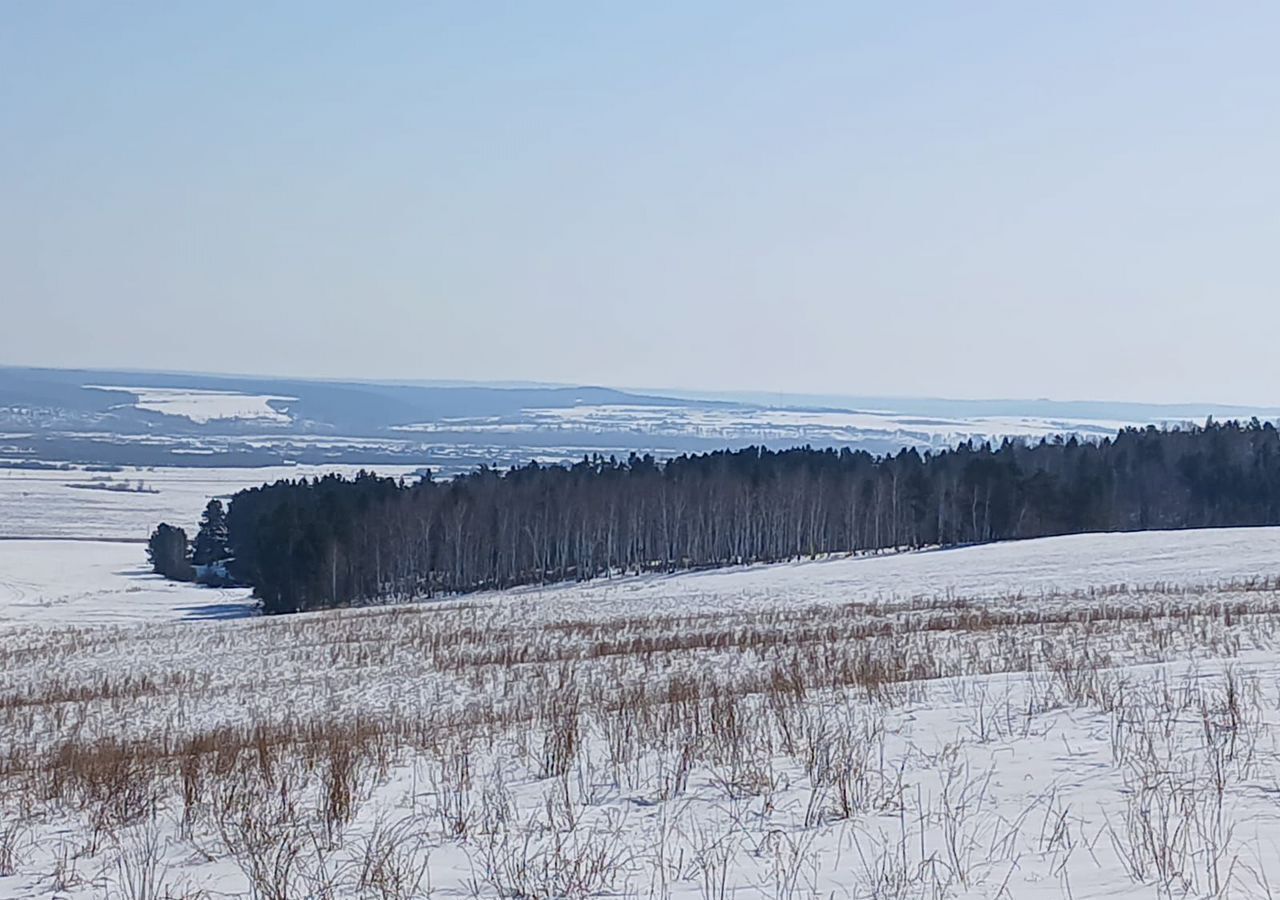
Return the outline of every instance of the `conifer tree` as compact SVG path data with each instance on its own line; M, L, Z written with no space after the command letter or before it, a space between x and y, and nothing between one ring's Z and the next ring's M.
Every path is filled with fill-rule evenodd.
M184 529L162 523L152 532L146 549L154 572L172 580L185 581L194 580L195 574L188 555L188 539Z
M198 566L206 566L225 559L229 556L228 545L228 531L226 515L223 505L218 499L211 499L207 505L201 519L198 533L193 546L192 563Z

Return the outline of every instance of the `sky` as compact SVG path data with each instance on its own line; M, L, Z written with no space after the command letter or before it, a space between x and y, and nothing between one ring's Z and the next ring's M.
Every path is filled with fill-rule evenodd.
M751 391L1280 404L1280 54L1280 5L1272 3L766 3L86 2L7 0L0 12L0 363L362 378L521 380Z

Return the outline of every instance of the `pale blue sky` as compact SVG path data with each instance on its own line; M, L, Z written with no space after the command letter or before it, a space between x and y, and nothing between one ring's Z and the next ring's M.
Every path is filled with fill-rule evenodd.
M0 6L0 363L160 368L353 377L519 379L749 390L1280 403L1280 55L1280 6L1270 3L448 3L78 3L10 0Z

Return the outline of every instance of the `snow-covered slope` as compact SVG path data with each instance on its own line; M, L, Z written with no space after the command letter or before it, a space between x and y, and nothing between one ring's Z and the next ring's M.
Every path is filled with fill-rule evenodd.
M776 565L753 566L520 589L498 594L477 596L497 603L528 605L527 615L542 617L585 616L627 616L640 609L649 615L736 611L751 612L812 604L863 602L949 597L990 599L1019 594L1031 602L1046 594L1068 594L1118 586L1210 586L1229 581L1280 577L1280 528L1225 529L1075 535L950 549L872 556L841 557Z
M158 583L143 573L139 545L0 541L0 771L0 897L424 897L925 898L1268 897L1280 878L1280 816L1274 801L1280 761L1280 528L1067 537L962 549L562 585L386 608L223 620L244 597Z
M953 597L995 600L1019 595L1030 605L1048 596L1067 595L1103 588L1202 587L1280 577L1280 528L1225 529L1076 535L951 549L872 556L845 557L654 576L635 576L468 595L454 600L430 602L433 607L464 605L546 622L574 619L609 620L645 615L748 614L826 604L886 602ZM167 582L149 573L142 544L83 540L0 540L0 622L45 625L145 622L244 614L248 591L219 591Z
M235 391L201 390L186 388L121 387L106 385L85 385L91 389L132 394L135 399L134 408L186 419L199 425L222 420L239 420L267 424L287 424L292 421L286 410L288 403L295 401L297 397L242 393Z

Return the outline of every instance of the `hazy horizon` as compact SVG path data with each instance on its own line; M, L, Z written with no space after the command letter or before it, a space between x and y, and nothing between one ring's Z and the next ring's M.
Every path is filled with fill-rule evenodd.
M1037 397L1012 395L973 397L951 396L943 394L879 394L757 390L749 387L718 390L695 386L553 381L428 378L369 378L336 376L274 375L257 372L224 372L183 369L145 369L122 367L48 367L13 365L0 360L0 371L11 369L18 371L47 369L54 372L78 371L105 376L115 373L141 376L156 375L154 387L163 387L166 377L240 381L352 384L501 389L505 390L598 388L636 395L667 397L678 400L702 400L740 402L744 404L798 408L824 407L850 409L852 405L880 402L907 404L895 411L905 412L914 407L919 415L936 414L941 407L956 406L989 407L1006 404L1022 408L1029 416L1038 406L1093 407L1095 412L1106 408L1156 412L1162 410L1175 417L1193 410L1203 413L1235 415L1280 413L1280 405L1238 403L1229 401L1152 401L1104 397Z

